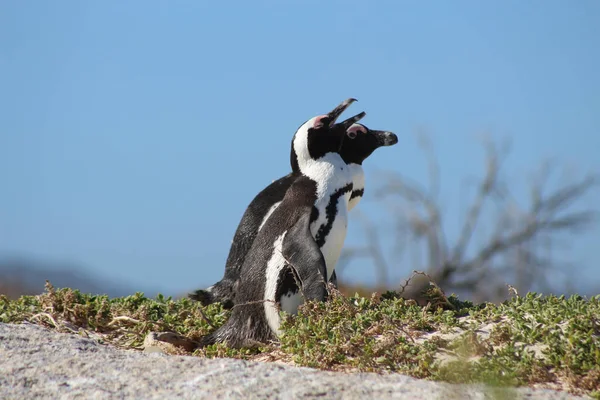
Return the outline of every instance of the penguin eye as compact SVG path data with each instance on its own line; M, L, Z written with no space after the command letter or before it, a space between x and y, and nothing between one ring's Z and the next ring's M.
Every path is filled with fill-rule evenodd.
M348 138L353 139L357 137L359 133L364 134L366 134L366 130L363 126L356 124L354 124L346 131Z

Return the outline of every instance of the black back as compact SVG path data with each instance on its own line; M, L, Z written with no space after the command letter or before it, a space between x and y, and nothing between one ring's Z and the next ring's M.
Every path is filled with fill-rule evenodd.
M208 289L199 289L188 295L188 297L201 303L206 306L215 302L220 302L224 308L229 309L233 307L235 294L236 282L239 277L241 268L258 232L260 226L264 218L273 205L283 200L285 194L295 179L302 174L293 172L272 183L256 195L245 211L236 230L227 259L223 278Z

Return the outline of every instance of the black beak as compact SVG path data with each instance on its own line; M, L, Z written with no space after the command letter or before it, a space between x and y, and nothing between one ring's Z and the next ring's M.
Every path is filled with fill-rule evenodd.
M358 101L354 98L350 98L345 100L339 105L330 112L327 115L330 122L329 121L329 126L332 127L335 123L339 117L352 103Z
M370 133L374 135L377 139L377 143L381 146L390 146L395 144L398 143L398 139L397 135L391 132L386 131L370 130Z
M365 112L362 112L358 114L343 121L335 125L341 126L344 132L350 128L353 124L361 120L366 114Z

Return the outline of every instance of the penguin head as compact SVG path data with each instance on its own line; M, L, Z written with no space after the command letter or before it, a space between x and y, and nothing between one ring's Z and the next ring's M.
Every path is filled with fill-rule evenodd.
M340 153L344 161L347 165L352 163L361 165L364 160L368 157L378 148L384 146L392 146L398 142L398 138L396 134L387 131L373 130L359 123L355 123L346 130Z
M364 117L366 113L362 112L339 123L335 123L339 117L356 99L351 98L344 101L330 112L322 115L316 116L303 123L296 131L292 140L291 147L290 161L293 171L300 171L302 165L312 160L317 160L329 153L339 153L347 130L354 124Z

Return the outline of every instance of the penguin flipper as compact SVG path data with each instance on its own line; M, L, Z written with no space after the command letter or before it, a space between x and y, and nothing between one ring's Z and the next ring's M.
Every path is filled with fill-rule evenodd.
M324 257L319 247L313 237L310 231L310 213L308 212L302 215L294 225L287 233L283 242L282 251L284 257L287 262L292 268L300 282L300 290L305 300L313 300L324 301L327 297L326 274L326 265Z

